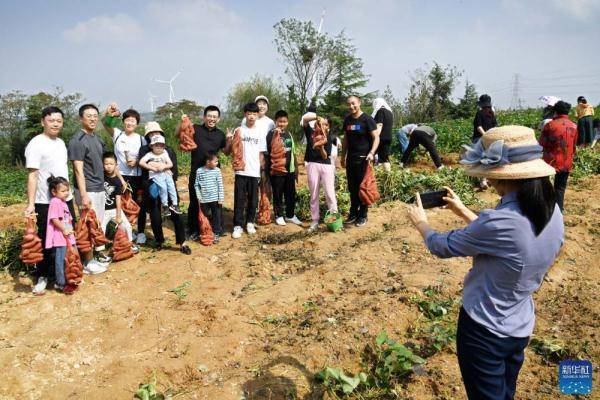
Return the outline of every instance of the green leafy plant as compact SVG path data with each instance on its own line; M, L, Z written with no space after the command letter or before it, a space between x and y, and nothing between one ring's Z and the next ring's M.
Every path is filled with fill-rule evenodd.
M367 382L367 376L363 371L355 375L346 373L340 368L325 367L325 368L317 373L315 377L317 381L322 383L325 388L330 392L336 394L348 395L353 393L359 386L361 384L365 385Z
M19 257L21 247L21 243L23 235L23 228L19 227L10 226L5 229L0 230L0 270L13 272L24 271L29 271L30 267L22 263Z
M184 300L187 296L187 292L185 290L187 287L191 285L191 281L185 281L185 282L178 286L174 288L168 290L168 292L174 293L177 297L177 300L180 302Z
M573 356L573 352L566 347L564 343L554 340L547 339L539 337L533 337L530 342L529 345L535 353L543 357L548 362L558 363L559 361L567 359Z

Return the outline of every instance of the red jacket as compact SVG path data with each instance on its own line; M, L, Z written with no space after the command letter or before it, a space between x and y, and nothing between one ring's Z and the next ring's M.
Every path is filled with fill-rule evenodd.
M576 152L577 130L577 125L569 119L567 115L559 115L545 125L540 137L540 144L543 148L543 159L554 168L558 172L569 172L573 166L573 158Z

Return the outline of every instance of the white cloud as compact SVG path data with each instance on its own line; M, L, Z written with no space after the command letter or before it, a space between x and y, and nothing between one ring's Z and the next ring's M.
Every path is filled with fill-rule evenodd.
M113 16L103 15L94 17L86 21L77 23L74 27L63 32L63 37L72 42L80 43L89 41L109 43L111 41L120 43L127 42L134 42L141 39L143 35L143 31L141 26L137 20L125 14L117 14Z
M203 37L210 36L212 37L225 35L233 31L237 31L242 21L240 17L234 12L225 8L217 2L212 0L188 0L166 1L160 0L149 4L147 11L150 18L162 28L193 35L201 34Z
M563 12L567 13L574 18L580 20L588 20L595 16L597 16L600 11L600 0L554 0L553 2L555 7Z

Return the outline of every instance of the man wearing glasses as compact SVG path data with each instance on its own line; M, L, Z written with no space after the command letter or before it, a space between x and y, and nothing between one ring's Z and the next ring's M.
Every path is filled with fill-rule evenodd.
M79 115L82 129L71 138L68 147L68 156L73 165L75 185L75 198L80 210L92 208L101 222L104 216L105 197L104 186L104 173L102 156L105 149L104 143L94 131L98 124L99 116L99 109L94 104L85 104L79 108ZM105 272L111 259L100 252L105 249L103 246L94 249L98 252L95 259L92 259L93 252L84 255L85 264L84 273L97 274Z

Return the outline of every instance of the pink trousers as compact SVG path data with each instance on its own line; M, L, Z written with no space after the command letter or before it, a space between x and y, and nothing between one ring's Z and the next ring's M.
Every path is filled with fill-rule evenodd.
M337 212L337 203L335 195L335 170L331 164L324 164L313 162L308 162L307 167L308 186L310 193L310 205L312 221L314 222L318 222L320 218L319 201L320 203L320 188L323 187L325 195L326 203L330 212Z

